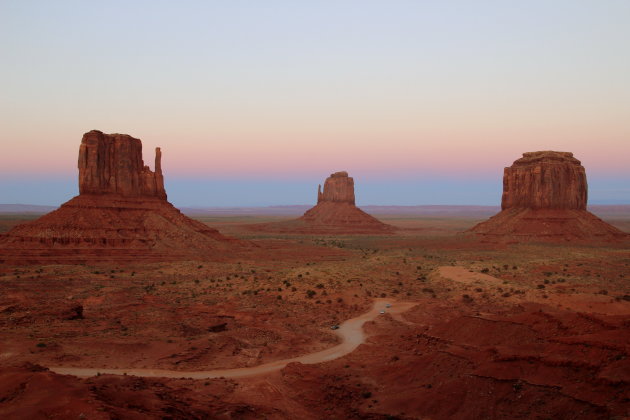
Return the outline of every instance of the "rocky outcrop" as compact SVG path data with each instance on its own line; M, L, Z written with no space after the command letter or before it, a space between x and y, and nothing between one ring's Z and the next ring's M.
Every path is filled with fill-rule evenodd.
M586 210L587 200L587 182L585 170L581 163L568 152L540 151L526 153L511 166L504 169L502 204L502 211L488 220L477 225L468 231L489 240L514 242L525 241L605 241L626 238L628 235L600 219Z
M347 172L342 171L340 172L336 172L332 174L325 180L323 193L321 189L321 185L318 186L318 198L317 203L325 202L348 203L354 205L355 203L354 186L354 181L352 177L349 177Z
M540 151L538 152L524 153L522 158L515 161L513 165L504 169L502 205L502 209L519 208L544 209L567 209L586 210L587 196L587 185L585 169L577 159L569 152Z
M323 191L320 184L318 188L317 205L308 210L299 219L283 222L250 225L248 229L256 231L266 231L288 233L315 234L380 234L393 232L395 228L382 222L358 208L355 204L354 181L345 171L332 173L325 181Z
M72 302L70 303L66 303L62 308L60 312L60 319L65 320L77 320L84 319L84 315L83 313L84 309L83 305L78 302Z
M118 194L125 197L155 197L166 200L166 195L161 167L161 149L156 147L155 166L155 172L151 171L149 167L145 166L142 157L142 144L140 140L125 134L105 134L96 130L84 134L81 142L78 161L79 175L79 188L80 194Z
M142 145L140 140L124 134L104 134L99 131L90 131L83 136L79 152L79 181L80 195L63 204L60 208L33 221L19 225L0 237L0 262L11 263L83 263L97 261L126 261L141 262L180 259L195 259L220 258L224 250L234 252L239 242L221 235L217 230L187 217L166 200L161 164L161 149L156 150L155 171L151 171L142 161Z

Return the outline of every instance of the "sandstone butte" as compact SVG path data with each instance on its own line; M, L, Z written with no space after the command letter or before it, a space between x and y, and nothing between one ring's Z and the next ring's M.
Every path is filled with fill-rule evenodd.
M287 221L258 224L250 224L246 228L250 230L257 231L303 234L380 234L393 232L395 228L382 222L358 208L355 204L354 181L345 170L331 174L325 181L323 191L321 185L318 186L317 199L317 204L306 212L302 217Z
M603 241L622 239L628 235L598 218L587 210L587 183L586 172L580 161L569 152L544 151L526 153L511 166L504 169L502 203L500 212L488 220L477 225L468 231L489 240L508 241L568 241L572 240Z
M155 172L143 163L141 140L122 134L107 134L94 130L84 134L80 145L78 162L79 176L79 195L39 219L19 225L0 237L0 262L15 263L80 263L94 261L159 261L186 258L206 258L216 256L223 251L238 246L238 241L223 236L218 231L187 217L167 201L161 165L161 151L157 147L155 158Z
M328 232L345 233L386 233L395 230L392 226L383 223L372 216L364 212L355 205L354 180L344 171L331 174L325 181L323 191L320 184L318 188L317 205L307 211L298 221L304 225L304 230L324 233Z

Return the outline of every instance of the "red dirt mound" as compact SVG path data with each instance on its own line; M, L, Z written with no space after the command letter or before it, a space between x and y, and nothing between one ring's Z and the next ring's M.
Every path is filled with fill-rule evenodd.
M536 210L532 209L511 208L502 211L485 222L479 224L470 230L488 240L526 241L537 240L557 242L578 240L583 241L606 241L626 238L628 235L589 212L584 210L554 209L542 209Z

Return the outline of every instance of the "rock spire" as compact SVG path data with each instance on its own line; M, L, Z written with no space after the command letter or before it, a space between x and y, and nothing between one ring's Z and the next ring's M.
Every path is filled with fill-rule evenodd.
M232 253L241 246L239 241L223 236L216 230L198 221L188 218L166 200L161 164L161 150L156 148L155 171L151 171L142 161L142 144L139 139L123 134L107 134L94 130L84 134L80 145L78 162L80 194L64 204L60 208L37 219L17 226L4 235L0 235L0 263L84 263L94 261L140 262L161 261L177 259L216 259Z

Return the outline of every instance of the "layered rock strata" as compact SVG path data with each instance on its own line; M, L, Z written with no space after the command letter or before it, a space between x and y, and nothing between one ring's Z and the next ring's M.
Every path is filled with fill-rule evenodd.
M477 225L468 231L490 240L515 241L541 240L546 241L592 240L611 240L627 237L625 233L605 222L586 210L587 200L587 182L585 170L581 163L570 152L540 151L526 153L511 166L504 169L502 204L502 211L488 220Z
M238 241L222 236L218 231L185 216L167 200L161 166L161 149L156 150L155 171L151 171L142 161L142 145L140 140L127 135L117 134L108 135L98 131L90 131L83 136L79 152L79 194L56 210L34 221L19 225L0 237L0 262L13 263L42 263L46 262L77 263L108 260L125 261L156 261L193 258L198 259L217 257L222 250L234 249Z
M563 209L586 210L587 198L587 183L585 170L578 159L574 158L572 153L568 152L540 151L536 152L524 153L522 158L515 161L513 165L504 169L502 204L502 209L517 208L544 209Z

